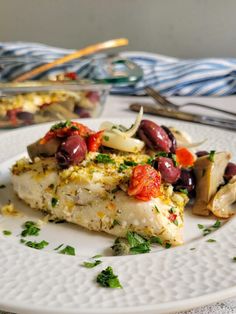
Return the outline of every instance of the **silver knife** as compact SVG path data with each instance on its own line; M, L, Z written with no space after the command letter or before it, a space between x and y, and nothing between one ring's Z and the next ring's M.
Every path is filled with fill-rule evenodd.
M193 114L181 111L177 111L172 109L164 109L155 107L155 105L142 104L138 103L134 103L129 106L129 108L133 111L139 112L141 106L143 109L144 113L146 113L164 117L191 122L218 127L222 128L236 131L236 120L224 118L215 117L206 115L203 115Z

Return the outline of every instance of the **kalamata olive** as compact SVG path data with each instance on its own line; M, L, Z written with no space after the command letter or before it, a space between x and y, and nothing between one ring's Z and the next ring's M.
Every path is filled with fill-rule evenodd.
M177 142L175 137L168 127L167 127L163 125L160 127L162 127L168 136L171 142L170 152L173 153L175 153L177 145Z
M189 190L188 191L188 192L192 192L195 188L195 178L193 170L186 169L182 168L181 171L180 177L176 183L174 185L176 190L185 189Z
M72 135L65 139L60 146L56 154L56 158L58 163L61 168L67 168L71 165L75 165L78 164L84 160L87 152L87 148L85 140L80 136L78 135Z
M24 111L20 111L22 112L19 112L16 114L17 118L24 121L29 123L33 121L34 115L32 113Z
M91 114L87 111L78 106L77 105L74 109L74 113L75 113L81 118L90 118L91 116Z
M138 132L137 132L140 139L144 141L148 147L152 149L157 151L161 151L170 152L171 144L172 146L171 141L166 133L163 128L160 127L160 126L153 122L149 120L142 120L139 127Z
M228 181L234 176L236 175L236 164L235 164L231 162L229 162L226 168L224 176L225 180Z
M204 156L209 155L209 152L207 151L199 151L196 153L197 157L201 157Z
M167 157L157 157L154 163L154 168L155 168L160 171L163 181L167 182L168 183L173 183L177 181L180 176L180 172L181 172L179 168L175 167L172 159Z

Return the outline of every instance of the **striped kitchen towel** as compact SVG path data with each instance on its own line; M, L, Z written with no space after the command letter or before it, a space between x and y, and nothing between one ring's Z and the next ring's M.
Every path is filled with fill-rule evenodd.
M140 52L124 52L119 55L130 59L138 64L143 70L143 79L134 85L124 86L116 86L114 85L111 92L115 94L132 95L145 95L144 87L148 85L153 87L166 96L222 96L231 95L236 93L236 59L232 58L217 58L195 59L178 59L150 53ZM57 48L41 44L20 42L0 43L0 65L2 65L0 72L1 78L4 82L10 80L24 72L41 64L63 56L66 54L73 52L73 50ZM56 73L71 72L77 72L80 77L89 77L89 72L91 61L94 56L84 59L80 59L47 72L39 76L38 79L49 76Z

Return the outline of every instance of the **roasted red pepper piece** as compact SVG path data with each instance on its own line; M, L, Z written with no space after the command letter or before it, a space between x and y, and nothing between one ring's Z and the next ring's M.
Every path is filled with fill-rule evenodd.
M67 121L68 122L62 122L55 125L47 132L45 136L41 139L40 144L44 144L48 142L50 139L58 137L61 138L67 137L73 135L79 135L84 138L88 137L89 135L93 133L88 127L80 123Z
M89 137L87 139L87 143L88 151L95 152L97 152L102 143L102 138L104 131L102 131L104 130L100 131L96 133L89 135Z
M161 176L160 172L156 171L152 166L148 165L138 165L133 168L133 169L128 190L128 195L133 196L138 199L141 200L145 201L149 201L151 198L156 197L160 194Z

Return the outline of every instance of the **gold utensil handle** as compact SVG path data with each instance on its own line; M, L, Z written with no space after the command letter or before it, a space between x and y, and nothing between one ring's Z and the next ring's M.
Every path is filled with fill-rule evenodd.
M59 65L61 65L68 62L81 57L92 54L99 51L107 49L119 47L128 45L128 39L124 38L118 38L120 39L115 39L92 45L88 46L84 48L67 55L52 62L45 64L27 72L14 79L13 82L21 82L25 80L27 80L41 73Z

